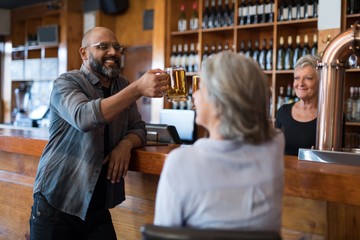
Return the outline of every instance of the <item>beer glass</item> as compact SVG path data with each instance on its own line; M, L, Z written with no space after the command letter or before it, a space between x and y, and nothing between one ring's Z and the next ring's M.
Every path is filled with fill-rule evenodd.
M167 101L172 102L176 102L187 101L188 99L188 85L186 79L185 72L184 68L180 67L169 67L164 69L169 74L168 83L168 89L164 95L165 95Z
M192 78L192 94L194 94L199 88L200 80L200 76L198 75L194 75ZM194 104L194 100L192 96L191 101L192 105L192 109L194 109L195 111L196 108Z

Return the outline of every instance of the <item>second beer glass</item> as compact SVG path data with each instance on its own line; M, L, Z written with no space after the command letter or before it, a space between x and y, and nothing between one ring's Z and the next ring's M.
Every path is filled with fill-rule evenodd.
M186 79L185 71L184 68L180 67L169 67L164 70L169 74L168 85L168 89L165 95L166 99L170 102L174 102L187 101L188 99L188 85Z

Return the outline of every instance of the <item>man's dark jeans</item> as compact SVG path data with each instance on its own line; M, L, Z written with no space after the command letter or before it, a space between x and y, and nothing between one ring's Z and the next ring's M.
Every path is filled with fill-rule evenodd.
M85 222L78 217L67 214L52 207L41 193L36 193L34 196L34 201L30 218L30 240L109 240L116 240L116 235L109 210L105 209L93 209L89 208Z

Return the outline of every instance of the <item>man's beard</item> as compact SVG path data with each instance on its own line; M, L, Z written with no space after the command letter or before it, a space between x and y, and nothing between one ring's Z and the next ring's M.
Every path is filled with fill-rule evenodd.
M106 77L110 79L114 79L114 78L118 77L121 71L120 67L120 63L121 59L120 58L115 56L109 57L105 57L99 61L98 60L94 58L92 54L90 54L89 62L90 66L91 69L96 73ZM111 60L115 62L115 66L113 67L107 67L103 64L107 61L105 60Z

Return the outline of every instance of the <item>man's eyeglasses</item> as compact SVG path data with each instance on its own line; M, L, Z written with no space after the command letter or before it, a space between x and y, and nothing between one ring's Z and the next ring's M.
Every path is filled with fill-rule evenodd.
M117 43L105 42L98 42L100 43L96 43L89 46L92 47L96 47L96 48L101 50L103 51L107 51L111 48L109 47L113 47L116 52L120 52L120 54L123 50L123 46L124 47L122 44L115 42Z

